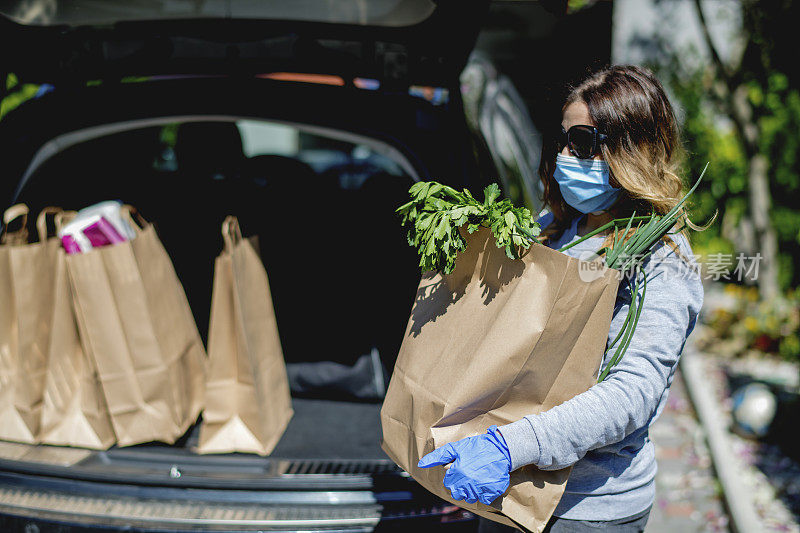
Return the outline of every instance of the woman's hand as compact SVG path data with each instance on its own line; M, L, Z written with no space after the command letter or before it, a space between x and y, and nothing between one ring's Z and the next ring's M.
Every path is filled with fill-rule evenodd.
M480 502L488 505L508 489L510 479L511 459L509 450L503 437L497 429L497 425L492 425L485 434L470 437L446 444L423 457L418 464L421 469L453 463L444 475L444 486L450 490L453 499L473 503Z

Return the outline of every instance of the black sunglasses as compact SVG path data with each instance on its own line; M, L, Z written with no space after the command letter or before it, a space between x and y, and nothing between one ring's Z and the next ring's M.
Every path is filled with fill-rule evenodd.
M607 140L607 135L600 133L596 127L587 125L575 125L566 130L561 125L561 134L558 143L558 151L563 150L564 146L568 146L571 152L580 159L589 159L594 157L598 152L601 144Z

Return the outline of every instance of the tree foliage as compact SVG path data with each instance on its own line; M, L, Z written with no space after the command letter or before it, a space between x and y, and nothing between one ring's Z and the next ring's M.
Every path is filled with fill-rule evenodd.
M694 197L695 216L702 221L719 209L720 223L696 235L695 248L704 255L714 253L733 254L737 252L757 253L761 244L752 232L752 198L750 194L753 157L763 157L766 161L771 204L768 215L777 239L778 282L783 290L800 284L800 132L800 89L797 78L791 70L795 62L784 62L777 43L786 41L785 27L778 20L786 16L786 2L771 1L759 2L746 1L742 3L744 50L739 58L714 68L713 62L687 60L692 52L672 50L656 67L683 111L683 135L688 153L688 175L696 175L707 160L711 163L704 184ZM726 93L733 100L741 94L741 102L747 109L755 141L748 144L741 126L724 100Z

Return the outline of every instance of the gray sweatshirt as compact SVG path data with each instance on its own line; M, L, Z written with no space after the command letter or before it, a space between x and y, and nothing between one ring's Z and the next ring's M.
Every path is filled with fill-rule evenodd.
M654 502L656 463L653 445L647 431L663 409L684 343L693 328L703 300L703 288L689 244L683 236L676 234L673 238L688 263L676 254L671 247L660 243L644 268L647 278L646 296L639 321L628 350L604 381L593 386L587 391L549 410L500 427L510 451L513 470L532 463L543 471L573 466L564 494L554 514L562 518L585 520L612 520L631 516L649 507ZM622 325L630 303L630 288L624 279L620 285L609 335L609 342L616 336ZM565 251L569 256L585 258L584 254L601 248L604 237L593 237ZM575 240L578 221L576 217L571 226L551 247L556 249ZM550 221L546 214L540 222L544 228ZM601 368L609 361L606 357Z

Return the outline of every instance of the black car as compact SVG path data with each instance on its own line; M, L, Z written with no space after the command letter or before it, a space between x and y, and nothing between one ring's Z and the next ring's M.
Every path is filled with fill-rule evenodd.
M497 179L516 200L535 204L538 137L515 90L484 58L468 59L489 2L474 0L227 1L151 0L1 0L0 5L0 80L14 79L35 91L0 120L3 205L24 201L34 210L50 204L75 209L109 198L134 204L155 225L183 283L201 334L207 331L213 263L222 246L219 228L224 215L237 214L245 234L257 234L270 283L293 394L294 417L274 453L265 458L245 454L197 455L197 423L175 444L151 443L102 451L0 442L0 531L408 531L412 528L474 531L475 516L429 494L385 456L380 447L379 410L419 279L417 260L394 213L413 181L433 179L477 191Z

